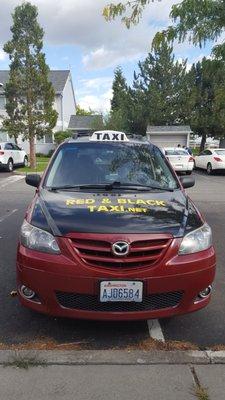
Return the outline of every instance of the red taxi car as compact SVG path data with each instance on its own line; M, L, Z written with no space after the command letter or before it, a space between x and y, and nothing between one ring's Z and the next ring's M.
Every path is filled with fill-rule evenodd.
M209 304L215 272L215 254L212 242L211 229L183 189L194 185L193 177L183 176L179 180L160 149L148 142L146 138L131 138L120 132L104 131L95 133L91 136L76 137L60 145L53 156L43 178L36 175L27 175L26 183L36 187L36 193L32 202L28 209L21 229L17 259L17 281L19 298L23 306L28 307L36 311L56 316L104 320L133 320L169 317L199 310Z

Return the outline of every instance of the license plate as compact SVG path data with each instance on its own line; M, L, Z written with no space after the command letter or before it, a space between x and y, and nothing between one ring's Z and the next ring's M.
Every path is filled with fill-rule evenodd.
M175 167L183 168L183 164L176 164Z
M143 292L143 282L139 281L102 281L100 284L100 302L142 302Z

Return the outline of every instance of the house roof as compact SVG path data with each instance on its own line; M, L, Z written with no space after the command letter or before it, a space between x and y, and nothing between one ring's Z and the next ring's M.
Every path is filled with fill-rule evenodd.
M85 116L77 115L71 115L69 124L68 129L77 130L89 130L93 129L94 122L99 123L97 122L101 123L103 122L102 115L89 115Z
M71 71L67 70L51 70L49 73L49 79L51 82L54 88L56 94L58 94L62 93L69 75ZM7 81L8 81L9 77L9 71L7 70L0 70L0 93L4 93L4 86Z
M192 132L190 126L181 125L175 126L152 126L148 125L147 129L147 133L152 134L152 133L157 134L163 134L174 133L187 134Z
M68 70L51 70L49 74L49 80L51 81L53 86L56 93L62 93L63 90L66 84L66 82L70 73L70 71Z

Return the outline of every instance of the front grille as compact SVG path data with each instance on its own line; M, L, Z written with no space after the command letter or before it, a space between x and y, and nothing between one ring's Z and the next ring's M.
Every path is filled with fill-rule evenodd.
M76 253L84 263L94 266L100 266L108 268L132 268L152 266L158 261L165 252L171 242L171 238L167 238L133 241L130 244L130 250L128 255L121 257L113 255L112 248L113 241L111 242L104 240L95 240L80 238L71 238L71 243Z
M57 291L56 296L58 303L62 306L66 308L80 310L94 311L105 312L128 312L158 310L178 306L182 298L183 293L178 291L165 293L155 294L148 295L143 297L142 303L126 302L115 302L101 303L96 295L92 295L73 293L69 293Z

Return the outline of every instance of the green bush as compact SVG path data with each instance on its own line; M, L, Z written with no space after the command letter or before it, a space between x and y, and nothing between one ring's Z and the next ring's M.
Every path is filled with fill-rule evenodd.
M55 150L53 149L49 151L47 156L48 158L52 157L53 154Z
M46 157L46 155L42 153L38 152L37 154L36 152L36 157Z
M68 131L60 131L56 132L54 136L55 138L55 142L57 145L61 143L66 140L66 139L71 137L71 133Z
M192 148L192 152L194 156L197 155L199 155L200 151L200 148L198 147L194 147L196 148Z

